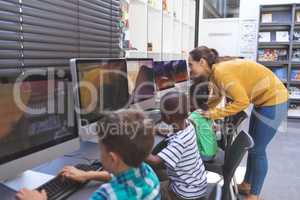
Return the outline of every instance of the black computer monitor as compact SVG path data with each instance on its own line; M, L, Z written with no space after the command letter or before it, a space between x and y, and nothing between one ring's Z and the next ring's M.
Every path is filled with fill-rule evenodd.
M33 166L33 165L48 161L56 156L76 150L69 146L65 148L66 152L62 150L63 144L70 144L76 147L75 143L69 143L77 138L77 144L79 148L78 132L74 109L74 101L72 89L72 84L70 72L66 70L28 69L23 73L18 69L8 71L1 69L0 72L0 136L0 180L18 173ZM43 151L43 154L32 156L32 154L36 154ZM53 148L59 146L59 150ZM48 149L51 153L46 154ZM25 161L26 156L29 160Z
M153 98L155 94L155 84L153 66L153 59L149 59L141 58L142 59L134 58L128 58L127 60L126 58L127 65L128 87L128 89L130 97L130 103L133 104L139 103L146 100Z
M171 61L157 61L159 62L154 62L154 71L155 79L157 90L161 91L175 87L175 72Z
M124 108L128 106L129 98L127 76L126 59L74 59L71 63L72 70L75 71L74 77L76 77L77 85L76 89L78 90L80 112L81 124L85 125L96 122L101 117L104 112L118 110Z
M174 67L175 77L175 82L178 83L186 81L189 79L188 74L187 68L187 64L185 60L173 60L172 63L173 69Z

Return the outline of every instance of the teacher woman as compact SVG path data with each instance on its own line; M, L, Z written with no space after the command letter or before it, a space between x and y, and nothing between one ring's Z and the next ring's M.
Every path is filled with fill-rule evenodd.
M201 46L191 51L189 57L189 65L192 77L205 76L213 83L218 90L218 94L224 94L224 95L232 100L231 102L226 104L224 108L218 108L214 107L222 100L222 95L220 95L216 98L212 98L209 103L210 107L209 111L201 113L206 117L212 119L218 119L233 115L247 108L251 104L255 104L250 119L249 133L252 137L255 143L254 147L248 151L247 168L243 183L239 185L239 192L247 195L245 200L258 200L268 169L268 163L266 153L266 148L276 133L278 128L287 115L287 106L288 94L287 90L280 80L267 68L260 64L249 60L237 59L228 59L224 61L218 57L218 52L205 46Z

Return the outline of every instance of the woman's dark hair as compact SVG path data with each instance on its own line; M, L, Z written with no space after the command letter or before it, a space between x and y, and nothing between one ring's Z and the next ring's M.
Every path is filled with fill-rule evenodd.
M212 65L218 62L218 59L219 55L217 51L218 50L207 48L209 47L203 46L199 46L201 47L196 48L189 53L193 60L197 61L199 62L202 58L206 60L209 66L212 67Z
M209 66L210 67L211 67L215 64L221 62L227 61L235 59L239 58L238 57L234 57L228 56L220 57L218 52L217 50L213 48L209 48L206 46L201 46L197 48L196 48L189 53L193 60L199 62L202 58L206 60Z
M207 77L203 76L200 76L193 80L193 83L191 87L190 88L190 102L192 110L201 109L205 111L207 111L209 107L208 106L209 92L210 94L209 87L209 81Z

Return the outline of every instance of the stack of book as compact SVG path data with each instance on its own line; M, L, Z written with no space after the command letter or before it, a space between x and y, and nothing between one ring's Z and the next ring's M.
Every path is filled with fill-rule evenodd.
M273 21L273 17L272 13L263 13L261 16L261 23L272 23Z
M300 49L294 49L292 55L292 62L300 62Z
M275 34L275 38L273 40L271 36L273 32L259 32L259 37L258 35L259 41L260 42L274 42L272 41L277 42L289 42L289 32L287 31L277 31L273 34Z
M300 41L300 31L294 31L293 38L294 41Z
M291 103L290 102L288 113L289 116L294 116L299 117L300 115L300 106L299 104Z
M272 69L273 72L280 80L285 81L287 80L287 72L286 68L276 68Z
M292 69L291 72L291 80L294 81L300 81L300 70L296 69Z
M258 52L258 61L263 62L272 62L287 61L288 59L288 54L287 49L280 49L266 48L264 49L259 49Z
M290 87L289 90L289 97L292 99L300 99L300 89L296 87Z

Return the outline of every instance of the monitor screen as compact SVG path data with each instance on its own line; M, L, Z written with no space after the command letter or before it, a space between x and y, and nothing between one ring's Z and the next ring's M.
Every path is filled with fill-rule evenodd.
M175 73L171 61L160 61L158 62L154 62L154 68L155 80L157 88L159 91L175 87Z
M113 111L124 108L128 106L129 98L127 76L126 61L123 59L108 59L82 60L80 59L76 61L76 65L78 81L78 90L80 107L81 123L83 125L93 123L97 121L101 116L105 112L109 111Z
M153 60L151 59L127 59L127 67L128 85L128 89L130 97L130 103L132 104L140 102L149 99L153 98L155 94L155 84L153 66Z
M187 68L187 64L185 60L174 60L173 62L172 60L172 65L174 69L175 75L175 82L177 83L187 81L189 79L188 74Z
M78 137L77 129L74 110L74 101L72 93L72 87L71 76L69 72L64 70L59 71L42 69L27 69L25 73L21 73L17 69L15 73L7 73L0 69L0 123L0 164L5 163L36 152Z

